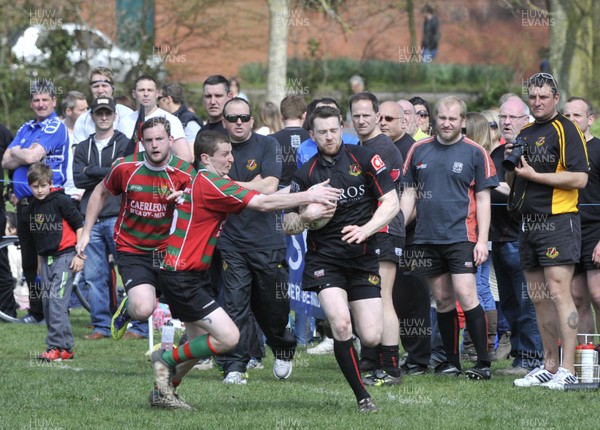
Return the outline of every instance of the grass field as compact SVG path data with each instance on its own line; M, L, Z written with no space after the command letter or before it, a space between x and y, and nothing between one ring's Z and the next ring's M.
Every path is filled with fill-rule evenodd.
M369 389L382 412L370 416L357 413L353 394L343 379L333 356L308 356L302 348L297 354L293 374L288 381L276 381L272 373L272 355L267 356L264 370L251 370L248 386L224 386L218 370L192 372L179 389L180 395L198 411L193 412L150 409L147 398L152 385L152 371L145 355L147 341L82 340L90 316L80 309L71 314L76 337L76 360L62 364L41 364L34 358L44 349L45 327L0 323L1 343L0 351L0 429L7 429L218 429L268 429L277 430L322 429L592 429L599 428L597 410L600 392L555 392L544 388L520 389L512 387L512 377L495 377L488 382L472 381L462 378L442 378L431 375L406 377L402 385ZM494 368L505 367L509 361L495 363Z

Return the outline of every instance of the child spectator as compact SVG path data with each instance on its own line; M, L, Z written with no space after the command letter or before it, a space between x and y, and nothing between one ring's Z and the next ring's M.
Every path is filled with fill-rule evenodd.
M38 266L40 271L43 312L48 331L46 341L48 349L37 357L45 361L60 361L74 358L73 348L74 340L68 314L68 304L73 282L73 273L83 269L83 260L75 254L75 246L82 231L83 219L71 198L64 194L64 189L51 188L53 172L48 164L36 163L29 167L27 175L28 182L33 192L34 199L31 203L30 228L38 257Z

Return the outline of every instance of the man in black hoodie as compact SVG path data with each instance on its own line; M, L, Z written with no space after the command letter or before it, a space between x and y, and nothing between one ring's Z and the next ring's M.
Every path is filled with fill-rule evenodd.
M114 196L107 200L93 229L89 244L86 249L86 262L84 270L85 279L90 287L90 309L93 332L83 339L94 340L110 337L110 323L112 315L110 309L111 297L116 302L115 292L111 290L111 272L107 255L112 254L116 262L116 247L113 237L114 228L120 208L120 197ZM76 187L85 189L80 205L81 212L85 213L89 199L94 189L110 170L113 161L120 157L124 156L129 139L121 132L114 130L113 125L116 108L113 100L108 97L99 97L93 101L91 109L91 117L95 125L96 133L92 134L84 141L79 143L76 148L73 165L73 176Z

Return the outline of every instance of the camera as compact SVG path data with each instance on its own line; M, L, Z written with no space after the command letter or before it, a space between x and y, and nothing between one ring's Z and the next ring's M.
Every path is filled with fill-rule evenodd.
M528 145L526 141L521 137L517 137L513 145L512 151L502 162L502 166L505 170L510 172L514 171L516 166L520 163L520 159L523 155L527 156L527 149Z

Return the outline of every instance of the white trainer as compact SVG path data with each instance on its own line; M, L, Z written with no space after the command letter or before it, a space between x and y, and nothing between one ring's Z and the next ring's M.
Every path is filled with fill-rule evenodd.
M526 375L522 378L513 381L514 386L521 387L527 387L538 386L550 381L554 378L555 375L548 371L542 366L539 366L531 371Z
M233 372L229 372L223 380L223 383L226 384L247 385L247 377L245 373L244 372L232 371Z
M275 359L273 367L273 373L277 379L288 379L292 372L293 365L292 361L287 361L279 359Z
M578 382L577 378L568 370L564 368L560 367L554 376L552 380L541 384L541 386L549 388L555 390L564 390L566 384L577 384Z
M210 370L214 367L213 362L211 358L205 358L207 359L202 359L198 361L196 365L192 369L199 370Z
M307 354L316 355L321 355L330 354L334 352L334 340L326 336L323 341L314 347L306 350Z

